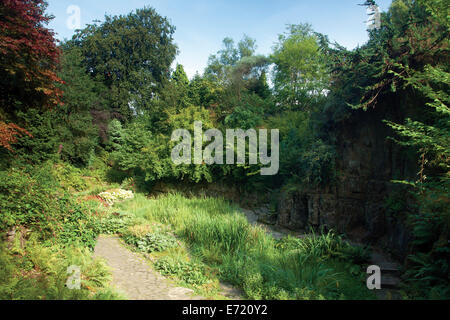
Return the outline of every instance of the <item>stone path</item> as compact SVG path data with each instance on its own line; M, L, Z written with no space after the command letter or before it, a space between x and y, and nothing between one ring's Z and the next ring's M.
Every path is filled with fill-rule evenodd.
M129 250L123 246L119 238L111 236L100 236L94 251L94 258L99 258L104 259L111 270L112 274L112 285L116 290L132 300L203 300L203 297L195 297L192 290L185 288L177 287L167 279L151 268L142 256Z

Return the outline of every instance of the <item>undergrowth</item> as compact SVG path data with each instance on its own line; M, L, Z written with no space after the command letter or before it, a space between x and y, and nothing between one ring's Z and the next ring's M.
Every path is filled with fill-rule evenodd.
M99 233L116 232L123 229L128 225L126 219L112 215L100 202L78 196L76 192L88 187L88 179L82 176L82 171L62 162L53 163L49 161L38 167L24 166L0 171L0 237L3 241L0 245L0 299L24 299L28 300L45 299L57 300L64 299L115 299L120 297L108 287L109 273L102 263L91 258ZM69 290L65 285L68 278L67 268L73 265L81 268L81 290Z
M17 246L8 251L3 245L0 249L0 300L88 300L109 300L123 298L108 287L107 284L110 279L110 275L104 264L97 260L93 260L90 252L87 248L71 246L57 246L49 247L43 246L35 237L27 241L25 247ZM67 270L72 265L80 267L81 273L81 286L79 290L71 290L66 285L68 277Z

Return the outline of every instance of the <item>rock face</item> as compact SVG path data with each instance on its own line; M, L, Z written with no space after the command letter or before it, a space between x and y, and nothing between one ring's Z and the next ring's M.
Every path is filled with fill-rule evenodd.
M414 163L403 157L398 147L386 137L394 135L381 120L388 118L388 114L378 111L355 112L351 118L334 130L338 157L336 165L338 176L337 181L333 185L314 189L306 187L282 192L278 202L278 214L277 225L294 230L322 227L346 234L356 240L388 247L400 257L404 257L407 252L410 235L409 231L401 217L387 215L386 200L395 186L391 181L399 177L414 176L416 171Z

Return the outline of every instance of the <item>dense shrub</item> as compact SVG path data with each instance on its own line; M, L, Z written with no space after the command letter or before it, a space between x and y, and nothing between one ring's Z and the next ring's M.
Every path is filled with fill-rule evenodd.
M268 125L273 128L278 128L280 131L280 149L283 150L283 155L280 159L280 178L284 184L291 183L298 185L305 185L310 186L325 185L333 183L336 175L335 168L335 161L336 153L333 147L317 136L317 132L313 128L314 123L309 113L290 111L278 116L274 117L268 119Z
M86 183L84 179L83 181L82 175L82 171L79 169L67 163L59 162L54 165L52 172L57 180L63 188L69 191L80 191L86 189Z
M59 213L58 199L58 195L55 189L56 181L51 175L48 168L37 171L34 175L29 174L21 170L13 168L7 171L0 171L0 209L2 213L0 216L0 230L6 230L14 226L20 225L31 228L42 230L43 234L48 236L57 230L55 228L56 217Z
M125 215L116 216L114 215L110 215L98 218L96 226L99 234L119 234L125 232L128 227L132 224L131 218Z
M31 168L11 169L7 171L0 171L0 206L2 214L0 216L0 230L5 231L17 226L23 227L39 232L42 240L49 240L66 244L71 244L77 242L90 248L94 246L97 235L96 221L87 204L77 202L72 194L67 193L61 185L80 187L83 183L78 169L68 169L62 164L54 165L49 161L39 168Z

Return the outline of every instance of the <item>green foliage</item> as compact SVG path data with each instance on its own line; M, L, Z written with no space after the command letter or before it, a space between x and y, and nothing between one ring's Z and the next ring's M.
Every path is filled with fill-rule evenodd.
M450 271L449 266L449 229L450 223L449 206L446 200L442 199L443 191L436 188L434 191L425 191L422 196L418 198L420 205L417 212L409 217L409 222L412 227L414 238L412 244L414 249L408 257L408 268L405 273L405 277L407 280L407 286L406 290L410 296L415 298L444 299L449 297L448 283Z
M16 154L20 155L21 160L37 164L50 159L62 159L78 166L86 166L90 160L90 156L99 143L99 130L93 123L93 119L90 113L91 110L104 108L104 89L101 83L95 82L85 72L79 50L64 47L64 53L62 57L60 76L64 83L57 86L65 92L61 104L51 110L40 110L32 107L25 112L16 112L20 122L26 123L32 136L24 136L18 141Z
M211 181L211 175L210 168L205 166L187 165L176 166L172 161L171 156L171 149L180 142L171 142L171 135L154 134L150 131L148 123L145 118L131 123L122 133L117 151L113 153L113 158L118 168L123 171L128 172L134 175L138 188L146 189L146 185L153 182L164 179L173 179L188 180L196 182L204 180ZM203 121L204 131L213 127L209 114L204 108L189 106L174 114L168 115L166 126L171 134L173 130L184 128L193 132L193 125L194 121Z
M256 41L245 35L242 40L240 40L236 47L234 40L228 37L223 40L223 48L217 52L217 54L209 56L208 65L205 71L205 75L214 79L222 83L226 83L234 66L241 60L244 58L249 57L254 55L256 48Z
M53 118L53 114L47 111L41 111L37 109L28 109L26 113L18 112L18 116L22 121L27 123L30 129L29 130L32 136L24 136L17 141L19 142L15 145L18 158L21 162L27 163L40 164L48 160L53 160L57 158L58 144L55 126L52 124L51 119Z
M286 33L279 36L279 41L274 50L272 57L275 64L274 77L275 91L279 102L286 108L290 110L310 110L316 103L325 94L325 90L329 88L329 74L327 68L327 63L325 54L321 50L318 36L313 31L310 25L289 25Z
M258 127L262 124L265 109L269 108L266 101L265 101L256 94L250 94L242 96L241 100L235 102L235 107L231 114L225 118L224 123L227 128L239 128L244 130L253 129Z
M172 79L180 89L181 88L187 89L187 87L189 84L189 80L184 70L184 68L182 65L178 64L177 63L176 69L173 73L172 75Z
M315 256L325 260L332 259L338 259L344 262L350 262L356 264L362 264L368 262L370 257L370 252L368 248L364 247L351 245L340 236L331 231L327 234L317 235L314 232L310 235L300 239L291 237L286 237L278 241L275 246L284 251L295 251L305 255Z
M130 178L127 178L122 182L121 187L122 189L131 190L135 192L136 190L136 183L134 178L132 177L128 177Z
M38 244L36 240L30 240L24 248L19 250L20 260L2 246L0 250L0 300L9 300L104 300L119 299L120 297L107 286L110 276L105 266L98 260L93 260L88 250L71 246L64 248L58 246L50 248ZM80 266L81 272L81 290L70 290L66 285L68 275L67 268L72 265Z
M189 81L182 65L169 69L178 51L173 39L175 27L152 8L143 8L124 16L107 16L103 23L89 25L61 46L60 83L55 74L57 53L52 45L48 63L42 64L42 44L37 43L40 55L31 65L27 54L7 47L1 64L8 80L0 81L6 92L0 99L0 124L4 124L0 139L6 147L22 129L13 130L4 123L12 121L29 130L16 142L14 151L0 148L0 230L7 231L14 227L29 228L48 244L64 247L57 253L44 253L60 269L51 271L42 261L35 264L44 271L44 280L26 277L22 285L16 272L24 266L13 266L8 253L1 253L0 281L5 284L0 294L15 298L38 297L38 289L46 293L39 297L71 298L72 294L61 289L58 275L64 269L56 256L74 255L80 259L86 254L62 252L74 246L93 248L98 233L123 234L126 241L144 252L164 251L176 246L176 238L167 230L157 229L138 234L130 229L136 221L130 216L94 215L95 206L77 201L72 195L105 178L129 188L148 191L159 181L219 182L227 179L255 190L292 187L308 189L332 185L336 180L335 159L344 156L336 152L336 133L350 124L345 121L371 108L380 108L388 126L397 134L391 140L419 154L419 172L417 181L412 177L400 177L402 183L412 189L418 206L408 218L414 237L406 275L411 283L409 295L416 297L448 297L449 179L449 83L448 56L449 6L445 0L394 0L388 12L382 14L382 28L370 31L369 43L350 51L336 44L331 46L326 36L317 33L307 24L289 25L269 57L256 54L256 41L246 36L237 43L231 38L224 38L222 49L210 57L204 74ZM331 234L297 239L289 238L276 242L262 231L249 225L241 214L218 199L188 200L171 195L153 202L138 198L136 212L141 218L171 225L179 238L184 238L198 258L217 269L222 278L242 287L248 297L256 299L285 299L366 298L358 265L367 260L367 248L350 246L338 236ZM282 154L279 175L274 177L254 176L255 166L174 165L170 156L176 142L171 142L171 133L178 128L192 130L194 121L202 121L204 129L263 128L280 130ZM206 280L204 265L173 258L159 259L157 266L163 273L179 277L188 284L202 285ZM387 214L408 214L405 194L391 194L386 203ZM40 13L36 18L49 43L52 38L43 28ZM25 71L38 76L27 82L22 79ZM270 88L267 76L271 63L274 67ZM44 249L34 246L24 255L31 255ZM83 291L75 298L92 296ZM34 259L26 257L25 265ZM374 0L363 5L375 5ZM56 105L51 111L46 105ZM26 32L33 34L33 27Z
M117 216L115 215L108 215L97 220L96 228L99 234L105 234L109 235L118 234L124 233L127 229L132 223L130 217L122 215Z
M125 120L130 120L133 115L133 111L129 106L130 97L134 95L146 94L142 90L152 93L157 92L157 88L143 85L144 83L156 85L161 84L163 80L169 76L169 68L174 59L178 49L173 42L173 35L175 28L169 23L168 19L161 16L152 8L143 8L124 16L106 16L104 22L99 25L93 24L78 32L71 41L70 45L80 48L83 56L86 68L92 77L104 83L109 90L109 109Z
M308 113L300 111L289 111L279 116L273 117L268 120L270 127L279 128L281 137L280 148L283 152L283 157L280 157L280 172L279 174L284 181L289 183L304 184L309 186L314 185L329 185L335 181L335 164L336 152L333 146L325 142L317 136L314 130L313 121Z
M133 234L126 233L122 236L126 243L135 246L139 251L147 253L158 252L162 252L167 250L178 246L178 242L174 236L168 233L158 230L151 233L148 233L141 237L139 237Z
M252 91L262 98L263 99L268 99L271 95L271 90L268 83L267 76L265 71L263 71L258 79L254 85L249 89Z
M155 262L155 268L162 274L166 276L170 276L175 277L179 279L185 283L189 285L200 286L208 282L209 280L205 275L205 268L200 264L190 261L184 261L180 259L176 259L172 257L163 257Z
M418 153L419 172L417 181L407 177L402 181L397 181L412 188L418 205L415 212L408 217L414 237L412 253L409 257L408 269L405 275L412 284L410 295L417 297L430 297L428 293L431 288L445 296L449 291L441 289L448 286L448 259L443 257L449 252L449 228L450 224L448 198L449 192L450 118L449 99L448 46L448 33L450 25L448 18L448 6L439 0L423 1L395 0L384 17L382 29L371 34L371 39L366 47L362 49L361 55L365 56L364 62L358 61L353 65L360 70L367 69L367 76L360 103L354 107L367 109L383 102L393 94L411 101L405 108L419 111L411 113L416 119L407 118L403 124L392 120L384 121L397 135L392 139L400 145L411 148ZM393 205L389 200L390 208L398 211L402 209L401 203ZM371 60L370 66L365 64Z
M202 77L197 74L192 80L189 84L188 91L188 95L193 105L202 106L208 108L215 104L219 102L219 97L223 94L224 88L217 82L211 80L206 77Z
M21 225L42 230L43 234L48 235L56 231L53 223L58 212L58 203L55 201L57 197L55 186L57 183L54 177L52 177L48 166L36 171L34 175L14 168L7 171L0 171L0 206L2 213L0 216L0 230L6 230L14 226Z
M77 191L83 191L86 187L86 183L82 176L82 172L81 170L70 165L66 163L60 162L61 163L54 164L52 169L52 173L60 184L65 190L70 191L74 190Z
M60 87L64 91L63 102L65 103L53 112L55 116L51 121L56 127L57 144L62 146L60 151L62 159L80 166L85 166L89 163L90 155L98 145L100 141L99 136L99 128L94 124L94 120L91 114L91 110L101 110L106 108L106 88L101 82L93 80L86 72L83 62L82 51L78 48L63 45L63 54L61 65L60 77L64 81L64 85Z
M109 145L111 150L113 151L117 151L120 147L121 142L121 138L123 134L123 127L120 121L116 119L113 119L109 124L108 128L109 138Z
M79 204L69 196L59 199L60 214L57 219L59 227L59 231L56 235L55 241L64 245L75 245L88 247L92 250L94 249L99 231L97 225L97 220L90 212L88 207L84 204Z
M93 248L98 234L96 227L96 221L87 205L76 201L73 196L66 192L61 185L68 186L67 181L82 181L79 176L72 176L70 180L64 175L61 183L58 179L61 175L62 164L55 165L47 162L42 168L32 168L27 172L24 167L20 170L14 169L6 171L0 171L1 180L0 189L0 205L2 212L0 220L0 230L7 231L14 227L24 227L40 233L41 240L64 244L78 243L83 246Z

